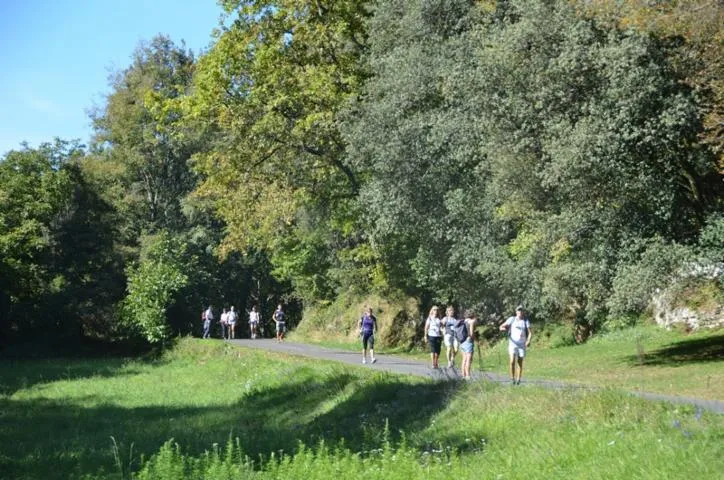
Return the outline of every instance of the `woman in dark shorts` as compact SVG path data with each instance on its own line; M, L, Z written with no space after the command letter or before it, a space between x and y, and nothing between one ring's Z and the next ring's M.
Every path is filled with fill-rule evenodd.
M372 313L372 308L366 307L364 312L358 323L359 331L362 339L363 351L363 355L362 362L363 364L367 363L366 358L366 353L369 345L370 357L371 363L375 363L376 359L374 355L374 334L377 328L376 322L376 318Z
M439 314L439 310L437 306L433 306L430 311L424 327L424 337L430 348L432 365L431 368L435 369L440 368L438 364L442 341L442 324Z

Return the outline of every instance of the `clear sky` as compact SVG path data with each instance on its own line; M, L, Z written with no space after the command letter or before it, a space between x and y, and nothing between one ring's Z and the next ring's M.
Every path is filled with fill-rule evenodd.
M105 95L109 93L108 78L111 71L123 70L130 65L132 52L141 40L149 40L156 34L166 34L179 46L182 40L197 54L211 44L211 32L218 24L222 9L213 0L46 0L0 0L0 157L9 150L19 148L22 141L26 141L33 147L57 137L68 140L78 138L85 144L92 133L87 110L94 105L103 105Z

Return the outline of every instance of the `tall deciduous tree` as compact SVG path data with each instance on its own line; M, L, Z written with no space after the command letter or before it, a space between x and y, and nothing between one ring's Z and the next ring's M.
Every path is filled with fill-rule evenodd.
M108 95L105 105L92 113L96 136L96 148L107 150L108 161L118 165L118 176L123 186L119 209L130 214L129 222L134 226L135 232L127 232L136 238L142 230L151 232L165 228L180 230L185 224L180 202L195 186L195 179L188 165L189 159L197 147L194 141L177 129L180 114L171 101L187 93L190 86L194 67L194 58L191 52L175 45L167 36L157 36L148 43L142 43L134 52L131 66L115 75L112 80L112 92Z
M324 0L316 1L284 0L280 1L227 1L224 5L233 22L221 32L216 45L199 61L194 94L187 103L187 118L212 132L215 137L213 148L198 157L198 167L206 179L196 193L214 198L218 211L228 227L221 254L256 247L270 252L279 275L297 282L298 290L312 297L328 295L331 290L323 271L336 261L336 247L350 243L348 223L356 218L350 205L358 191L360 179L345 161L344 148L336 124L337 112L346 101L357 94L362 77L359 60L365 41L363 21L367 13L363 0Z

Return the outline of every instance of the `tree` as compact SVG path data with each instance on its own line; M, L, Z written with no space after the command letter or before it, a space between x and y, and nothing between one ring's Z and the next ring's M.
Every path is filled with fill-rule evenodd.
M369 173L360 195L374 245L388 262L404 268L398 278L412 288L427 287L441 300L449 300L454 291L464 303L485 306L496 313L523 300L542 315L570 317L590 328L606 314L605 304L617 266L629 243L656 236L692 243L710 212L717 210L716 189L707 179L716 173L711 151L697 142L703 126L696 99L667 59L665 45L643 35L600 27L578 15L566 2L526 1L499 2L495 9L466 2L418 2L380 1L370 24L369 79L366 83L362 102L350 110L344 131L352 163Z
M99 333L86 328L104 314L118 300L123 279L121 267L113 251L113 218L108 205L99 198L95 190L85 181L80 166L85 157L84 149L76 143L57 140L52 144L46 143L35 149L27 148L9 152L0 163L0 314L9 321L3 323L3 335L31 335L35 338L61 338L65 341L78 339L83 334Z
M195 193L212 199L227 226L227 234L220 250L222 256L234 251L245 253L250 247L269 252L278 276L295 282L299 295L310 298L329 296L334 287L304 280L312 268L322 276L326 267L335 262L337 244L350 245L359 240L339 226L355 220L354 201L360 182L356 172L345 162L344 149L337 127L337 113L343 104L357 94L364 73L359 62L365 39L363 20L367 14L364 0L306 2L298 0L285 0L280 2L250 1L223 2L227 13L236 15L230 26L222 31L216 44L199 60L194 94L185 102L188 122L212 134L213 141L210 148L197 157L197 167L205 180Z
M131 66L115 75L111 84L113 91L108 95L105 105L91 113L96 133L95 148L102 151L107 148L106 160L117 165L117 176L123 186L119 210L128 212L134 230L128 233L131 238L137 238L142 231L153 232L166 228L179 230L186 226L180 202L195 186L195 178L187 163L197 148L197 138L188 136L177 127L181 116L172 101L186 94L190 86L194 68L194 58L191 52L175 45L167 36L155 36L149 44L143 43L134 52Z

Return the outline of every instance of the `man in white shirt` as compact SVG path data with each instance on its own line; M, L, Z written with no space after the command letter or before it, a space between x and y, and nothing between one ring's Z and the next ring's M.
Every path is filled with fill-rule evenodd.
M523 363L526 349L530 344L532 334L529 321L526 317L525 313L525 308L520 304L516 309L516 315L509 318L499 327L501 331L508 331L509 341L508 347L510 364L510 374L513 385L520 385L523 368ZM518 366L516 373L516 362Z

